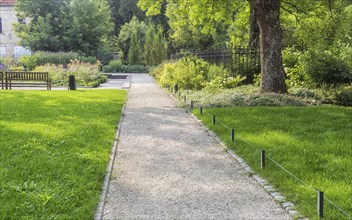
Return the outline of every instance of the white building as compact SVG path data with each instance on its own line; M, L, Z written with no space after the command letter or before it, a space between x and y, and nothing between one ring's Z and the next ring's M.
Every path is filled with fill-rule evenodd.
M12 24L18 22L18 17L17 19L14 6L16 1L17 0L0 0L0 56L3 57L11 57L16 58L22 55L25 55L30 54L30 51L21 46L18 45L18 44L20 40L15 34L13 31Z

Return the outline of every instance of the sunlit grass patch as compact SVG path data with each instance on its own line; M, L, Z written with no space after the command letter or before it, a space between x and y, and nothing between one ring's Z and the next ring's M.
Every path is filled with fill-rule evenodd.
M204 124L217 133L227 145L243 158L257 172L282 192L289 200L293 202L301 213L313 219L318 218L316 213L317 207L317 193L290 176L268 159L265 170L260 170L260 149L265 149L265 153L314 189L320 188L324 192L326 197L338 205L350 215L352 214L352 108L339 107L238 107L236 108L223 108L203 109L203 115L199 115L199 110L193 110L194 114L202 120ZM325 218L330 219L348 219L325 200ZM224 123L231 128L235 128L235 142L231 143L230 130L219 124L212 125L212 115L216 115L217 119Z
M78 91L0 91L0 219L7 218L16 219L21 218L40 219L56 218L89 219L93 218L96 207L99 201L100 192L117 125L125 99L126 92L115 90L80 90Z

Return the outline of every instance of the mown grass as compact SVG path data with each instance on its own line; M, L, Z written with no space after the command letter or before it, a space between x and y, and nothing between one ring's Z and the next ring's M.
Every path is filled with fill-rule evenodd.
M0 91L0 219L92 219L96 210L107 165L117 125L125 99L126 92L114 90L82 90L78 91Z
M192 111L207 126L221 137L224 142L239 155L257 172L266 179L285 195L288 200L293 202L302 215L317 220L317 193L290 176L268 159L266 169L260 170L260 149L266 149L265 153L314 189L320 188L328 199L333 201L350 215L352 214L352 107L326 107L253 107L221 108L205 109L203 115L199 115L199 110ZM342 214L325 200L325 219L347 219L346 215ZM235 130L235 143L231 143L229 130L220 124L212 125L212 115L216 115L217 119Z

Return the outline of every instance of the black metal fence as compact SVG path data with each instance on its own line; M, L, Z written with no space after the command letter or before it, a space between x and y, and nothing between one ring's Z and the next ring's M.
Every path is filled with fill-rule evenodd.
M253 83L253 78L254 74L260 73L260 56L259 49L243 48L236 48L234 49L222 49L212 50L193 52L179 53L171 55L171 59L178 59L183 57L187 54L191 54L203 59L207 61L218 65L222 65L226 68L230 70L233 76L238 75L242 76L246 76L246 83Z

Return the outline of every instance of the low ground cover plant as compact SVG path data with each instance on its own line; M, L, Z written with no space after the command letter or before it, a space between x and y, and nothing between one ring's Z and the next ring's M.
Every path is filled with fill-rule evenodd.
M302 215L314 219L318 219L316 212L316 189L319 188L324 192L326 197L350 214L352 213L352 193L352 162L352 143L351 128L352 108L346 107L326 106L324 107L254 107L218 108L203 109L203 115L199 115L199 110L193 110L194 114L208 127L212 130L232 149L239 155L258 173L266 179L283 194L288 200L293 202ZM293 178L268 159L264 170L260 170L260 149L265 149L266 154L307 184L311 189ZM331 219L347 219L347 217L325 200L324 218ZM235 140L232 144L230 137L231 131L218 123L212 126L212 115L229 127L235 129Z
M242 85L230 89L212 88L208 88L196 91L197 90L185 90L179 91L177 95L179 96L182 106L190 106L190 99L206 107L220 107L243 106L299 106L322 105L331 105L352 106L352 87L350 86L331 87L311 89L303 87L291 87L288 94L258 94L258 87L254 85ZM186 97L186 101L184 101L184 97Z
M77 91L0 91L0 193L0 219L93 219L99 199L104 176L122 107L125 100L126 92L115 90L79 90Z

